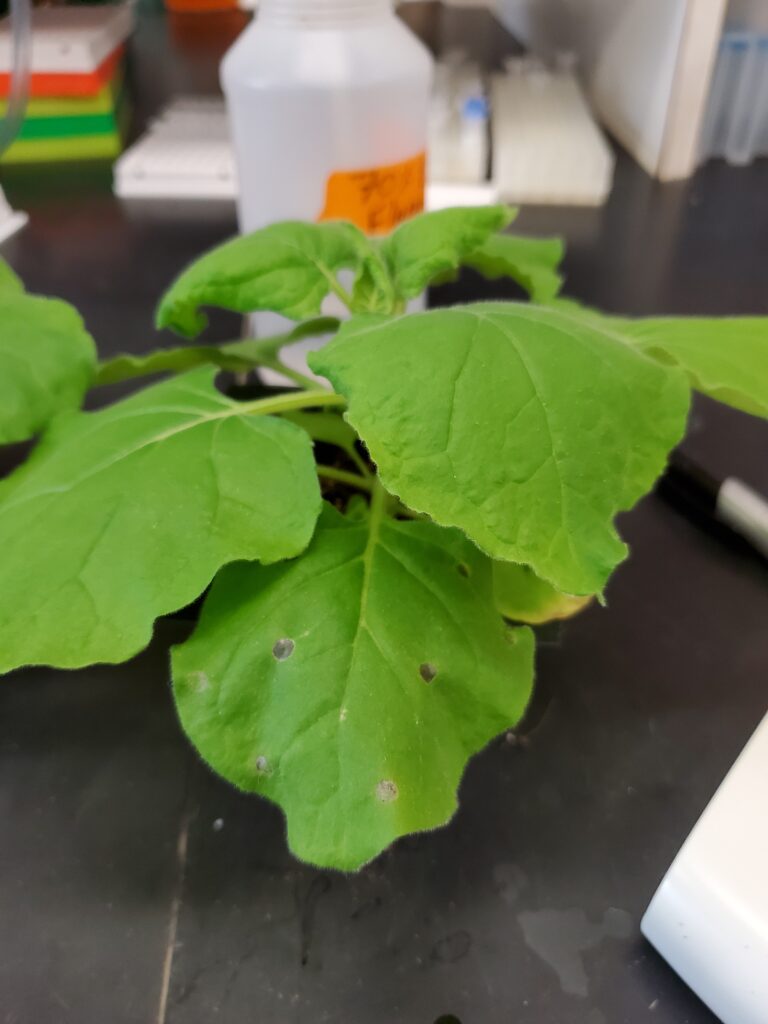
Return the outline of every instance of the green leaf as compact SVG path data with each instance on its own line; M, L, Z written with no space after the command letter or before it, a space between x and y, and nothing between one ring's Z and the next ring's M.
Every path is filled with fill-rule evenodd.
M495 601L498 609L505 618L516 621L536 625L550 621L569 618L585 608L592 600L591 596L576 597L559 592L540 578L527 566L498 561L493 563L493 577Z
M289 843L295 855L316 865L354 870L374 857L400 835L444 825L456 810L456 790L468 758L521 717L531 691L533 643L529 630L506 628L493 606L489 563L461 534L426 523L404 523L381 517L375 506L366 522L350 522L326 506L311 546L301 558L269 568L238 563L218 575L192 638L172 652L174 691L182 724L195 746L215 770L243 790L258 792L276 802L286 811Z
M12 269L4 260L0 258L0 294L7 293L21 294L25 291L21 280Z
M604 329L608 329L608 325L609 317L592 309L573 297L558 295L545 304L549 307L578 318L597 320Z
M167 372L178 373L198 366L211 364L234 372L242 372L261 366L273 364L275 355L280 349L303 339L334 331L338 328L339 320L331 317L315 318L299 325L290 332L265 339L244 339L217 346L186 346L153 350L142 355L120 354L99 365L94 381L94 385L106 385L138 377Z
M609 325L649 355L663 362L677 365L686 371L695 389L738 409L759 416L768 417L768 318L744 317L715 319L693 318L657 318L637 320L609 320Z
M204 365L214 365L222 369L238 372L250 369L254 364L236 356L228 355L221 346L186 346L166 349L158 349L139 355L124 353L118 355L100 365L94 380L95 386L107 385L140 377L167 372L178 373Z
M80 317L72 307L62 301L27 295L8 277L4 277L4 286L0 287L0 444L24 440L37 434L54 415L64 410L78 407L91 381L96 361L95 346Z
M300 429L269 414L312 399L307 394L282 396L249 403L231 402L212 387L213 369L203 369L150 387L97 413L76 413L56 421L25 465L0 484L0 672L31 662L72 668L99 661L118 662L133 655L149 642L154 618L182 607L200 594L223 563L242 558L270 562L299 554L309 542L321 504L309 437ZM317 403L335 398L327 392L316 396Z
M462 265L466 257L484 243L489 236L507 226L517 213L508 207L501 206L454 208L423 214L406 221L381 243L381 249L394 280L396 292L401 298L408 299L419 295L433 279L438 278Z
M575 300L559 298L549 304L586 322L591 322L601 329L665 365L677 366L686 372L693 387L719 401L751 414L768 418L768 317L725 317L721 318L667 317L632 319L609 316L593 309L579 305Z
M493 235L462 261L465 265L474 269L489 279L509 277L518 283L529 295L534 302L546 304L559 293L563 278L557 271L563 257L564 249L562 240L556 238L542 239L527 238L513 235Z
M296 321L319 315L322 302L329 292L342 293L336 277L340 270L350 268L358 275L372 258L370 244L360 230L348 223L336 222L313 224L298 222L282 222L231 240L207 253L182 272L161 300L156 319L158 328L169 327L186 337L194 337L206 326L207 318L198 309L203 305L217 306L243 313L269 309Z
M560 591L576 595L600 593L612 569L627 555L611 521L617 512L631 508L663 470L668 452L683 435L689 401L686 377L677 369L659 365L591 322L583 323L572 315L523 303L485 303L385 321L362 319L344 325L335 339L309 359L313 370L328 377L348 402L347 418L365 442L385 486L414 511L425 513L443 526L457 526L494 558L526 564Z

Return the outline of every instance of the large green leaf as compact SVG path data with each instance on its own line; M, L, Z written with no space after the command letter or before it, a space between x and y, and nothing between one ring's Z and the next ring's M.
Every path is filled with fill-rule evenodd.
M212 386L213 369L202 369L152 387L94 414L73 414L56 422L25 465L0 485L0 672L31 662L70 668L98 661L116 662L132 656L148 642L155 617L184 606L201 593L222 564L241 557L269 562L297 555L309 542L321 504L309 437L301 429L267 413L286 407L291 395L241 405L225 398Z
M24 440L39 432L52 417L62 410L79 406L93 376L96 360L95 346L80 317L72 307L62 301L23 294L17 278L6 275L0 283L0 444Z
M665 365L676 365L686 372L693 387L717 400L754 415L768 417L768 317L733 317L711 318L685 317L660 317L637 319L613 317L582 305L571 299L557 298L549 304L585 322L591 322L619 340L631 345Z
M381 243L381 250L392 274L398 295L406 299L419 295L432 280L459 267L467 256L484 243L490 235L504 228L514 218L516 211L502 205L485 207L453 208L421 215L403 223Z
M310 358L313 370L328 377L349 402L347 417L365 441L386 487L413 509L446 526L458 526L494 558L528 564L558 590L575 595L598 593L626 551L613 526L613 515L632 506L651 486L664 467L667 453L683 435L690 393L685 376L675 368L662 366L592 323L563 312L518 303L485 303L385 321L361 318L344 326L334 340Z
M429 523L397 522L374 513L364 522L349 522L326 506L309 550L297 560L270 567L240 564L225 568L217 577L192 638L172 652L174 690L182 724L205 760L239 788L260 793L281 804L287 815L289 844L297 856L314 864L351 870L370 860L401 834L442 826L456 810L456 790L468 758L521 716L531 690L533 642L528 629L507 629L493 607L489 562L457 531L444 530Z
M559 238L536 239L518 236L497 234L490 237L477 249L464 258L463 263L490 279L509 277L518 283L529 295L534 302L546 304L557 295L562 284L562 277L558 271L564 252L564 245Z
M373 258L370 244L360 230L348 223L334 222L315 224L299 222L281 222L227 242L207 253L182 272L161 300L156 319L158 327L169 327L186 337L195 337L205 326L208 320L198 309L206 304L245 313L261 310L275 311L295 321L319 315L323 298L338 288L337 275L341 269L352 269L359 276L370 263L369 274L376 279L384 272L378 257Z
M493 565L493 577L495 601L498 609L505 618L534 625L569 618L585 608L592 600L591 596L576 597L559 592L535 574L528 566L496 561Z
M768 318L745 317L715 319L693 318L655 318L640 320L607 321L610 326L650 355L664 362L676 364L687 372L695 388L721 401L752 414L768 417Z

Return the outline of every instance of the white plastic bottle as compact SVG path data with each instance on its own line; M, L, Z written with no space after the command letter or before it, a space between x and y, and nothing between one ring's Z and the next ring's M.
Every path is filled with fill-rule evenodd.
M244 233L281 219L349 219L371 235L386 233L402 220L423 208L425 155L432 62L427 50L394 14L391 0L262 0L256 20L243 32L223 60L222 77L235 144L239 182L239 222Z

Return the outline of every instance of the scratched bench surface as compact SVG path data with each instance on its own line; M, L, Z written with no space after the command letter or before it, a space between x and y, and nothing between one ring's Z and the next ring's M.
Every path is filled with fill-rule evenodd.
M656 883L754 724L763 705L765 576L652 499L624 525L635 556L612 584L608 610L593 609L543 644L539 657L540 692L530 734L499 739L471 763L462 787L460 812L448 829L404 840L358 875L344 876L299 865L286 852L282 815L268 804L232 791L190 755L177 727L169 695L164 644L180 636L179 627L163 626L155 648L129 665L62 674L40 669L19 673L0 687L0 809L3 821L0 938L0 1019L26 1024L56 1022L270 1022L351 1021L375 1024L434 1022L447 1013L464 1024L514 1021L549 1024L655 1020L699 1024L713 1019L640 938L637 924ZM701 596L714 593L727 600L721 608Z
M189 749L176 722L168 685L167 644L183 636L184 626L162 623L154 647L128 665L67 673L32 668L0 682L0 1020L5 1024L319 1024L456 1024L707 1024L714 1019L640 937L639 918L674 854L765 710L767 573L759 562L698 530L654 496L620 522L633 554L610 585L607 604L544 636L538 659L539 692L525 736L501 737L471 763L462 785L459 814L447 829L403 840L362 872L349 877L301 866L286 851L282 815L263 801L237 793L212 775ZM527 210L519 223L528 232L563 232L569 243L567 291L586 301L627 312L765 312L768 168L761 164L741 172L714 165L687 185L661 188L621 158L614 195L600 211ZM235 230L230 206L122 206L110 195L108 174L11 176L9 197L32 212L31 226L2 249L33 290L57 293L78 305L105 353L152 348L163 340L148 328L157 295L184 262ZM686 450L718 473L733 472L768 492L766 425L703 401L696 403ZM142 117L162 99L162 88L215 81L215 54L165 52L159 22L143 19L135 44ZM501 293L469 277L432 297L442 302ZM232 337L233 321L218 316L211 337ZM18 452L4 452L0 467L9 468Z

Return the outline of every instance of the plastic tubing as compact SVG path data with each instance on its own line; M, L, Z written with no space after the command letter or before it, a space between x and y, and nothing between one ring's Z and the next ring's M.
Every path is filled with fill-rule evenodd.
M10 0L10 12L12 31L12 57L10 86L5 117L0 122L0 155L8 148L17 136L24 118L28 97L31 50L31 0Z

